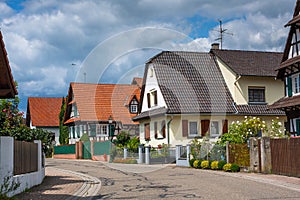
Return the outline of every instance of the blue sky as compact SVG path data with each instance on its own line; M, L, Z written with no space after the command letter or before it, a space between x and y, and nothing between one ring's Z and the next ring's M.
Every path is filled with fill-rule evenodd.
M25 111L28 96L49 97L61 97L66 95L70 82L75 81L82 82L129 83L134 76L142 76L145 62L151 57L163 50L209 51L211 44L215 42L218 37L219 19L223 20L223 28L234 35L225 35L223 49L234 49L268 51L283 51L288 30L284 25L292 16L296 0L213 0L135 0L131 1L115 0L69 0L65 1L57 0L6 0L0 2L0 25L14 78L19 84L20 109Z

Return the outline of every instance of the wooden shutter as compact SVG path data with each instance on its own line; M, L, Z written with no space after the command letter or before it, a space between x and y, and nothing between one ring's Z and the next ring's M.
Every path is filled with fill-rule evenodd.
M150 124L148 123L146 124L145 125L144 130L145 136L144 134L145 140L149 140L150 138Z
M166 138L166 124L164 119L161 124L161 131L163 138Z
M300 136L300 120L298 119L296 119L296 132L297 136Z
M148 108L152 107L151 106L150 93L147 93L147 98Z
M155 139L159 138L158 137L158 123L156 122L154 122L154 131Z
M292 78L291 77L287 77L287 81L288 95L290 98L292 95Z
M156 106L158 104L157 99L157 91L155 91L153 92L154 100L154 105Z
M209 130L210 120L201 120L201 136L204 137Z
M222 120L223 127L222 130L222 134L227 133L228 133L228 120L226 119L224 120Z
M183 137L187 137L188 135L188 120L182 120L182 135Z

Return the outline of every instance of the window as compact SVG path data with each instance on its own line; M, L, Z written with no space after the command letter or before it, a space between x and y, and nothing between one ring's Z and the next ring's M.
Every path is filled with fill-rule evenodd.
M149 67L149 76L152 77L153 77L154 71L155 70L151 67L150 69Z
M289 90L293 90L291 91L295 94L300 93L300 74L297 74L292 76L292 80L289 80L293 82L292 83L291 82L289 86L290 88L292 84L292 88Z
M198 122L189 122L189 134L190 136L197 135L198 134L197 123Z
M299 55L300 45L300 34L298 26L297 28L294 28L290 30L293 32L292 39L290 47L289 56L288 58L291 58Z
M166 124L164 119L161 123L161 130L160 131L162 138L165 138L166 136Z
M265 103L265 88L248 88L248 93L249 103Z
M148 108L150 108L154 106L157 106L158 102L157 96L157 92L156 90L154 91L149 92L151 93L147 93L147 98Z
M154 134L156 140L158 137L158 123L156 122L154 122Z
M218 121L212 121L211 123L210 130L210 134L213 135L219 135L219 125Z
M108 126L106 125L101 124L97 124L96 127L96 131L97 135L108 135Z
M138 113L138 101L135 99L133 99L130 104L130 113Z

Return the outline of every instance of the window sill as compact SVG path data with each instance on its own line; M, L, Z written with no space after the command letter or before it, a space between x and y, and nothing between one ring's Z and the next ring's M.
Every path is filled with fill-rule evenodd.
M249 105L267 105L267 103L265 102L248 102Z

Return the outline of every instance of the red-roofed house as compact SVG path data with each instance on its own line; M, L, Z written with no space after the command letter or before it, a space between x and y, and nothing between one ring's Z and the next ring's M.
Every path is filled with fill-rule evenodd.
M14 98L17 94L17 90L14 82L9 63L6 50L1 31L0 32L0 76L0 98Z
M32 129L36 128L40 128L48 131L54 133L55 140L56 144L59 144L59 115L61 108L62 102L62 98L49 98L33 97L29 97L28 99L27 108L26 121L26 125Z
M70 143L76 142L84 133L88 134L91 140L109 140L108 133L109 133L108 126L111 119L116 125L116 132L122 130L126 130L132 135L138 135L138 123L132 121L132 118L138 114L138 106L140 99L140 88L135 84L128 85L124 84L98 84L76 83L71 83L69 88L65 118L64 124L70 127Z

